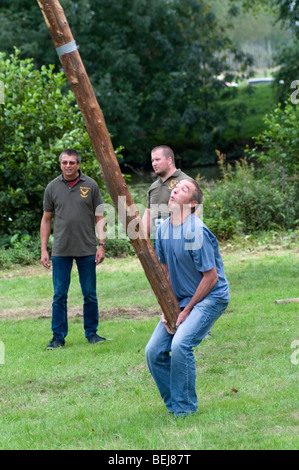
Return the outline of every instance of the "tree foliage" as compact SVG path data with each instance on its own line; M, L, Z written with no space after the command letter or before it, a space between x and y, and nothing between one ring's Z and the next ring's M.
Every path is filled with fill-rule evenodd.
M232 54L241 70L245 70L250 60L236 49L227 36L224 22L218 22L208 3L198 0L124 0L113 2L109 0L76 2L72 0L60 0L79 46L82 58L92 82L115 146L125 145L128 162L142 162L152 146L162 141L174 146L177 151L190 148L197 150L194 164L209 160L214 161L214 149L220 141L227 126L229 109L222 104L223 82L216 78L228 69L227 64L228 53ZM36 65L54 63L60 66L37 3L26 0L13 2L5 1L0 13L1 30L0 41L9 51L14 44L21 49L22 57L34 57Z
M280 169L283 175L293 178L298 177L299 171L299 157L298 153L299 137L299 111L297 106L293 106L289 101L284 108L280 104L270 114L265 117L266 128L255 140L256 146L249 152L250 156L256 159L266 167L275 166Z
M88 173L99 180L100 169L94 164L95 158L85 127L82 116L77 107L72 92L64 93L65 79L63 72L55 73L52 66L42 66L40 70L35 69L33 61L29 59L20 60L18 50L7 58L0 52L0 81L4 83L4 103L0 105L0 202L1 206L0 235L12 235L18 232L33 232L38 230L42 212L42 200L45 187L60 171L58 156L63 149L74 146L82 153L83 161L83 168L88 168Z

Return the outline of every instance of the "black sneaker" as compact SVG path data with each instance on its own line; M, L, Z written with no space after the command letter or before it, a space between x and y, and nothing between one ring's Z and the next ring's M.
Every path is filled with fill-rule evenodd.
M104 338L100 336L95 333L89 335L88 334L87 339L90 344L93 344L106 341L106 338Z
M65 345L65 341L61 339L53 337L50 343L47 347L47 350L52 350L57 348L62 347Z

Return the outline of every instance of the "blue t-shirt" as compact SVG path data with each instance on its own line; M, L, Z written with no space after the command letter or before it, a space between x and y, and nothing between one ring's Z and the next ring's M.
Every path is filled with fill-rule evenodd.
M173 226L170 222L170 217L163 221L159 227L156 242L156 250L158 258L161 263L166 263L169 271L172 287L180 307L185 307L193 296L197 288L203 277L203 272L216 268L218 277L218 281L208 294L207 297L212 298L219 298L225 301L230 301L229 286L224 271L223 261L219 251L218 242L215 236L199 218L192 214L180 226Z

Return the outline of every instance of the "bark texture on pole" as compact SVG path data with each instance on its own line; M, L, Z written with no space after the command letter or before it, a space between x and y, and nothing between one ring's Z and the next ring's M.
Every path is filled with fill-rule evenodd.
M155 252L142 224L139 214L122 175L105 121L103 114L98 103L88 76L78 51L70 28L62 8L58 0L37 0L51 35L65 73L85 121L87 131L100 166L105 183L118 213L126 214L126 218L123 222L134 249L142 265L146 275L167 320L173 331L175 331L175 323L180 310L177 300L167 280L164 272L158 260ZM135 227L132 234L132 229L128 230L128 226Z

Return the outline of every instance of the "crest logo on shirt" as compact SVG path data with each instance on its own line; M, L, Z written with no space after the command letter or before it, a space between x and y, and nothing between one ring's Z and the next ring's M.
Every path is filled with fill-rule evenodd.
M171 180L169 184L168 189L172 190L178 182L179 181L174 179L172 180Z
M88 197L88 193L90 190L90 188L88 187L80 187L81 196L82 198L86 198Z

